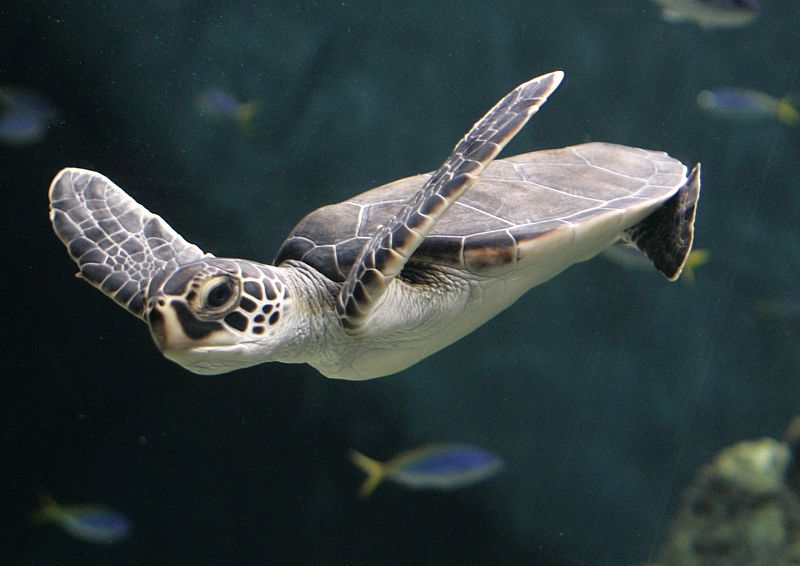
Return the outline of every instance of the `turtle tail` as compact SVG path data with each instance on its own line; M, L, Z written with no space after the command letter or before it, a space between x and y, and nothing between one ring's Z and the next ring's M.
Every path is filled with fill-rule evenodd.
M700 164L698 163L691 171L685 184L669 199L645 219L625 231L624 238L633 244L651 260L656 268L671 281L675 281L680 275L685 266L693 245L695 212L700 190Z

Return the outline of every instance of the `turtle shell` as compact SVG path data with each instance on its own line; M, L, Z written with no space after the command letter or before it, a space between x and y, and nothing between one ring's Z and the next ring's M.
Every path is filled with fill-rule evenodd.
M665 153L606 143L589 143L560 149L531 152L492 162L475 183L442 217L408 262L405 268L435 264L466 271L479 275L492 275L536 251L551 235L572 229L582 223L613 223L621 231L642 219L642 215L670 197L685 183L687 170L683 164ZM402 179L370 190L345 201L317 209L300 221L283 243L274 261L276 266L288 260L301 260L334 281L344 282L361 249L380 225L385 224L423 185L431 174L422 174Z

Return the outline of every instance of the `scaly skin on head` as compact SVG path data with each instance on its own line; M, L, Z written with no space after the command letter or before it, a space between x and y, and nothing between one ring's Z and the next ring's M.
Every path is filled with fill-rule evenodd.
M275 267L240 259L207 258L158 275L152 280L147 290L145 316L155 343L167 358L196 373L219 374L268 361L308 362L310 341L319 341L322 330L324 301L331 303L330 293L323 292L327 286L306 268L294 266Z

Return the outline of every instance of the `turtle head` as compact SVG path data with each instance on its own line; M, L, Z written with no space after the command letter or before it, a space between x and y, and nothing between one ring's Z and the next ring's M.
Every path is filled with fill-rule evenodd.
M149 326L151 335L164 356L196 374L220 374L268 361L269 343L277 338L275 331L287 308L289 296L288 290L275 269L245 261L208 257L161 274L151 281L147 291L144 317Z

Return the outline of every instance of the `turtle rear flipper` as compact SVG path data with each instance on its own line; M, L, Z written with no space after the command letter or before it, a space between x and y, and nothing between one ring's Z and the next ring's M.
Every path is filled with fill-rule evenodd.
M691 250L693 241L695 212L700 190L700 164L698 163L692 170L685 184L659 208L645 219L624 232L624 239L633 244L651 260L657 269L671 281L675 281L680 276Z

